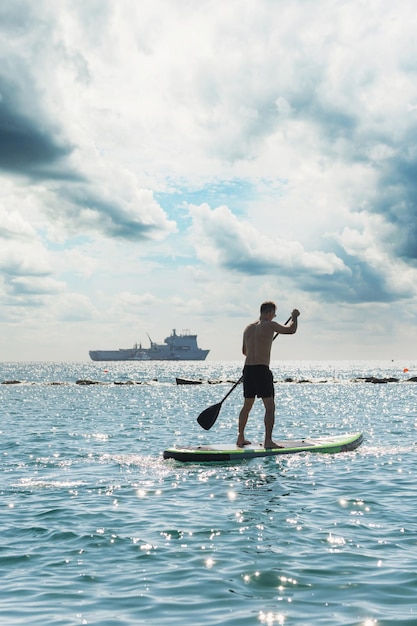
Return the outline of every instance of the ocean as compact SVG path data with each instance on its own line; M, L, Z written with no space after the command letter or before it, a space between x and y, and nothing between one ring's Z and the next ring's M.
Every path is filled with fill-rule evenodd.
M186 464L162 459L163 450L174 445L235 442L242 392L240 385L225 402L211 431L203 431L195 420L202 410L220 401L241 374L242 362L66 363L0 363L0 446L1 466L0 623L9 626L139 625L252 626L267 625L376 626L417 625L417 528L416 501L417 383L410 380L417 372L417 363L395 361L273 362L277 406L275 439L363 431L365 441L356 451L333 455L305 454L250 460L242 463ZM246 434L254 442L263 440L263 409L258 399L251 414ZM203 381L200 385L176 385L176 377Z

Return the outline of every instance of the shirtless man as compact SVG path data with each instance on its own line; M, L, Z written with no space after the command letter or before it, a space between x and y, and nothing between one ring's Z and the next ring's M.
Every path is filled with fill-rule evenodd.
M237 442L237 446L242 447L250 444L244 434L250 411L253 406L256 396L261 397L265 408L265 431L264 448L270 448L281 447L272 440L272 435L275 419L275 409L273 376L269 367L272 342L275 334L294 334L297 329L297 322L300 312L296 309L292 310L291 323L287 325L282 325L272 320L276 317L276 305L272 302L264 302L260 308L260 316L259 320L247 326L244 332L242 351L246 357L243 372L244 403L239 415L239 426Z

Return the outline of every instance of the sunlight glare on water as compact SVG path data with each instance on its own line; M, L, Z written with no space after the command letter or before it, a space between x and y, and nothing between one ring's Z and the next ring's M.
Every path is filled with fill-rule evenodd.
M279 625L380 626L416 624L417 565L415 460L416 456L417 385L405 382L401 363L277 363L275 368L277 409L275 433L282 439L363 431L366 440L356 451L334 455L299 455L251 460L243 463L188 464L162 460L162 450L175 444L188 445L234 442L242 397L239 387L223 405L218 420L210 431L201 430L195 419L203 409L221 400L242 371L239 362L196 364L129 364L2 364L1 381L22 380L17 384L1 384L1 458L2 546L0 560L2 619L10 626L28 623L32 626L85 624L116 625L156 624L214 626ZM263 410L258 401L246 427L252 441L263 441ZM369 375L381 377L399 375L396 383L372 384L356 378ZM176 386L175 376L204 380L200 386ZM76 384L81 378L95 384Z

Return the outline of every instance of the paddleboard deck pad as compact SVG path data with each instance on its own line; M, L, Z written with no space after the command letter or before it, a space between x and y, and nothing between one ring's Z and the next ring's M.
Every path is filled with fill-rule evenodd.
M351 451L357 448L363 441L363 433L357 432L342 435L306 438L299 440L289 440L275 441L281 447L277 448L267 449L261 446L247 445L242 448L232 444L206 445L193 447L175 447L166 449L163 454L163 459L173 459L184 462L213 462L236 461L258 457L276 456L306 452L329 453L337 453Z

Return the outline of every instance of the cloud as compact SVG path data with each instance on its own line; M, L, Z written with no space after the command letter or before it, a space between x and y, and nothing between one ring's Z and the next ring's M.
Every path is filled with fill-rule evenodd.
M23 218L19 212L14 210L6 211L0 203L0 238L6 241L11 238L22 240L34 239L36 232L32 226L26 221Z
M342 247L345 261L352 270L352 284L348 286L352 301L361 302L392 302L404 299L411 299L417 296L417 269L407 265L402 258L396 257L392 250L396 247L395 236L396 230L394 226L386 223L382 216L373 215L365 217L361 228L354 229L346 227L336 238ZM379 238L375 237L375 232L379 232Z
M23 88L4 77L0 74L0 169L16 174L29 176L33 179L60 178L69 178L69 173L59 163L72 152L72 145L57 136L57 131L53 127L48 128L46 118L40 124L40 120L28 106L28 102L37 101L38 97L30 84L31 79L28 75Z
M65 283L53 277L54 273L52 259L49 252L40 240L34 228L16 211L6 211L0 204L0 271L2 278L0 285L0 301L8 306L19 305L23 307L41 306L45 304L45 296L61 293L65 288Z
M396 253L405 260L410 260L415 266L417 259L417 191L416 187L417 173L417 140L413 145L407 140L410 144L405 151L409 154L401 154L399 147L395 151L395 155L384 161L381 165L381 172L375 197L370 209L381 216L393 226L394 234L390 239L390 243L394 246ZM412 138L417 137L417 127L409 129Z
M59 295L54 302L51 311L51 317L55 320L66 322L78 322L91 320L97 318L97 312L95 308L88 297L78 293L65 293Z
M162 305L162 302L150 293L142 293L140 294L122 291L118 293L111 305L111 312L117 316L122 316L126 319L126 316L137 319L141 312L150 308Z
M19 115L6 110L6 106L3 102L0 106L2 110L0 122L0 168L7 171L24 174L43 179L57 175L57 170L46 168L71 152L70 148L58 145L48 134L37 129L26 119ZM65 178L61 171L60 177Z
M14 319L25 319L25 309L35 305L41 322L71 319L89 338L93 323L130 328L140 310L158 329L166 323L167 310L154 304L169 302L169 317L201 319L214 339L222 333L224 310L235 319L252 311L252 303L278 290L287 305L295 296L327 328L345 328L356 341L357 317L377 305L380 317L378 329L392 327L392 310L400 303L410 317L417 316L416 136L417 112L415 1L336 3L332 0L280 2L228 0L123 2L63 2L17 0L0 5L0 243L1 299Z
M119 178L108 179L106 182L97 180L93 183L91 178L89 184L74 184L60 187L59 196L62 213L70 228L104 235L132 241L162 239L169 233L175 231L175 222L168 220L165 213L155 199L152 191L138 188L132 180L132 176L121 173Z
M79 228L107 236L133 241L161 239L175 230L175 222L168 220L163 210L154 199L152 191L140 185L136 174L112 161L103 159L93 137L79 129L85 124L98 125L90 119L86 110L84 120L75 118L74 113L77 109L79 92L88 93L88 60L73 49L70 42L71 34L50 10L47 3L40 3L39 11L34 14L26 3L20 2L20 8L25 14L24 7L32 14L33 22L22 18L20 12L1 10L5 19L2 25L8 39L15 42L15 47L0 46L0 59L7 60L0 72L0 170L13 175L28 177L33 185L33 192L41 194L47 201L43 209L68 228L70 234ZM65 100L60 101L60 80L67 80ZM62 40L50 36L55 29L57 34L62 29ZM48 89L43 73L48 63ZM104 4L99 14L105 16ZM27 52L28 47L32 54L31 58ZM85 69L83 76L80 67Z
M65 290L66 284L49 277L30 277L24 276L22 277L10 278L6 284L6 291L9 295L18 296L16 297L25 296L54 295Z
M52 269L47 251L39 242L33 241L26 243L17 240L15 241L3 241L0 251L0 271L7 276L46 276L52 273Z
M345 228L341 234L332 236L340 245L339 254L317 251L309 252L299 243L261 234L248 222L239 220L225 205L212 210L206 203L199 206L189 206L193 221L191 233L197 256L204 261L220 268L254 276L282 276L306 292L319 293L331 302L388 302L417 296L417 272L384 251L374 237L374 230L377 225L380 231L389 229L379 217L367 222L362 231Z
M24 219L18 211L14 210L8 211L0 203L0 270L3 275L11 277L22 276L46 276L52 273L52 268L47 250L42 244L37 235L36 231L28 221Z
M318 276L349 273L348 269L341 260L337 258L335 254L322 252L307 252L299 242L283 240L272 235L268 237L260 234L253 226L244 220L240 220L225 206L218 207L213 210L206 204L190 206L190 211L193 221L191 231L197 255L203 260L208 261L225 268L251 275L265 275L284 270L292 276L296 276L308 269L309 274Z

